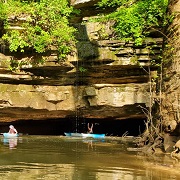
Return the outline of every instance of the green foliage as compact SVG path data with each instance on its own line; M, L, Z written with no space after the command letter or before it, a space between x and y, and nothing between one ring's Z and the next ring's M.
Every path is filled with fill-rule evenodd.
M0 21L2 21L6 19L6 11L2 2L0 2Z
M87 70L87 69L81 66L79 68L80 73L81 72L86 72Z
M3 39L8 41L10 45L9 48L11 52L16 51L17 51L18 48L20 48L21 52L24 52L24 49L23 48L28 46L28 43L24 40L19 31L11 30L13 31L8 31L3 37Z
M126 4L131 0L100 0L102 1L98 2L98 6L101 7L105 7L103 8L108 7L115 7L120 6L124 4Z
M73 10L73 9L69 4L69 0L43 0L39 1L31 0L7 0L7 3L1 3L0 6L4 9L2 14L0 11L0 18L3 18L5 23L7 20L5 17L25 18L26 20L24 22L23 20L19 26L25 30L9 30L9 25L7 22L5 28L7 30L3 37L4 41L6 41L9 45L11 53L18 51L23 52L27 49L31 48L33 50L37 53L43 53L47 51L52 49L52 47L58 51L58 60L64 60L67 54L70 53L75 41L74 33L76 32L76 29L69 25L69 17L78 12Z
M9 68L11 71L15 71L19 69L20 69L20 67L24 66L22 65L26 65L29 64L25 61L19 61L12 59L8 62L10 63Z
M116 33L116 38L118 38L128 40L134 40L136 45L141 45L144 38L144 37L148 35L150 31L151 28L157 28L165 26L167 24L167 20L166 11L168 3L168 0L120 0L122 1L116 0L100 0L102 1L98 3L98 7L102 8L103 7L116 7L116 10L111 13L101 17L100 20L105 22L108 21L114 21L114 29Z

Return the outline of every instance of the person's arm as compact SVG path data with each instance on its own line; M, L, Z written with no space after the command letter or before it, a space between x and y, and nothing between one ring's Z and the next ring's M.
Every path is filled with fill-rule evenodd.
M89 129L90 133L93 133L93 123L92 123L90 128Z
M88 131L92 130L91 129L89 125L89 122L88 124Z
M19 133L17 131L14 127L14 131L17 135Z

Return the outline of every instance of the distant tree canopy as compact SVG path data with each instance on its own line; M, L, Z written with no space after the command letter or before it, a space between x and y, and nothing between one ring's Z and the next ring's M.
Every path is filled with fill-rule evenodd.
M168 4L168 0L101 0L97 5L98 8L107 8L111 7L116 10L111 13L105 15L103 14L100 19L100 21L114 21L114 29L116 33L116 38L118 38L128 40L134 40L137 45L141 44L144 37L147 36L152 28L163 28L167 23L169 19L166 13L166 11Z
M5 33L2 38L5 42L9 44L9 48L11 52L24 52L25 50L30 48L37 53L43 53L49 50L53 47L57 48L58 55L58 59L61 60L65 58L68 53L70 53L75 40L74 34L76 31L76 29L69 25L69 18L75 14L79 12L71 7L68 0L7 0L0 3L0 19L4 24ZM23 30L15 29L10 29L11 24L10 19L13 19L13 24L20 23L18 24Z

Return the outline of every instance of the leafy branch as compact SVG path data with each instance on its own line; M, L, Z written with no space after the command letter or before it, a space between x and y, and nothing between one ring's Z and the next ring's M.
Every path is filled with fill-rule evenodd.
M76 41L75 36L76 29L69 24L69 18L78 12L73 9L69 4L68 0L62 0L60 3L59 0L43 0L39 1L31 0L15 0L7 0L6 3L0 3L0 7L4 10L0 14L0 18L4 23L4 28L6 32L2 38L9 46L11 52L23 52L30 49L36 53L44 53L50 50L54 49L57 53L58 61L64 60L66 57L66 55L70 53ZM13 19L13 23L17 23L23 30L15 29L11 30L12 23L7 19L9 18Z
M168 0L124 0L120 1L116 0L101 0L97 5L98 8L107 8L105 7L117 8L112 12L106 15L100 15L99 20L105 22L110 21L114 21L114 29L116 33L114 38L122 39L127 41L132 40L134 40L136 45L141 45L143 41L144 38L149 35L151 28L161 28L166 26L169 20L169 19L166 14L166 10L168 5Z

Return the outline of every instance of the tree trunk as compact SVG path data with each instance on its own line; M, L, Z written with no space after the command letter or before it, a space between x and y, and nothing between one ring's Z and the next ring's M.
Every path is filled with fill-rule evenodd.
M166 34L167 38L165 44L167 45L164 47L163 56L163 62L162 87L162 91L161 112L163 120L163 124L165 128L166 131L177 134L175 135L180 135L179 124L180 126L180 0L169 0L169 4L168 13L170 15L175 15L175 17L172 22L169 26L166 31Z

